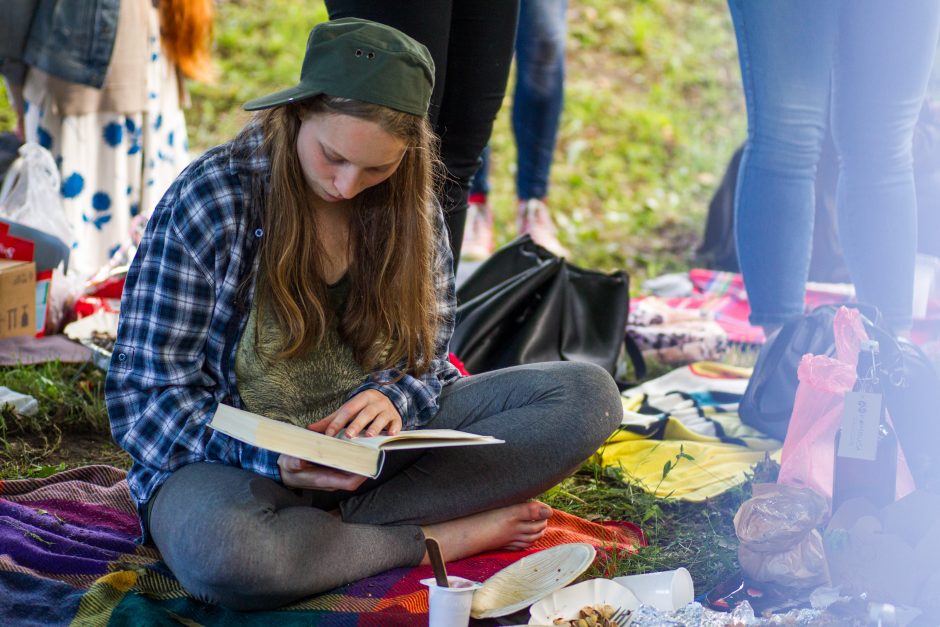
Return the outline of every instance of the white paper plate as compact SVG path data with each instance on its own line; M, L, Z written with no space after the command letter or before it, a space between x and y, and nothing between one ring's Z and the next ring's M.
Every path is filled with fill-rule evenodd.
M533 605L530 611L530 625L551 625L557 619L571 620L578 617L580 609L587 606L609 605L617 609L635 610L640 606L640 602L630 590L610 579L592 579L554 592Z
M571 543L553 547L525 557L501 570L485 581L482 587L474 593L470 616L479 619L503 616L525 608L545 596L567 585L585 571L593 561L596 553L594 547L585 543Z

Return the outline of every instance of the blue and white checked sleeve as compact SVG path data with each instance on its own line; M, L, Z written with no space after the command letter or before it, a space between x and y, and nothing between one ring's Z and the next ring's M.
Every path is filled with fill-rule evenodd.
M106 383L106 399L113 437L132 456L137 466L127 479L136 501L145 503L171 472L192 462L211 461L239 466L279 480L276 453L252 447L206 427L224 393L224 383L213 380L204 366L209 352L222 350L226 339L212 332L217 307L232 306L233 296L218 288L210 260L221 255L212 252L213 224L194 225L208 230L205 248L195 253L174 218L174 206L196 206L212 202L224 185L208 174L186 186L178 182L167 194L148 225L147 234L127 275L118 335ZM210 212L187 212L187 220L196 220Z

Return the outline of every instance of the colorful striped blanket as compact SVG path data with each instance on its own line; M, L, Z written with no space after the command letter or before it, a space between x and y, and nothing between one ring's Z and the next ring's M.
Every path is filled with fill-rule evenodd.
M107 466L90 466L68 470L46 478L0 481L0 624L7 625L232 625L311 625L392 627L427 624L427 590L418 580L432 575L429 567L395 569L303 601L277 611L240 613L200 603L189 597L162 562L155 548L137 545L138 520L128 492L123 470ZM629 523L594 523L556 511L546 535L527 552L492 552L450 564L450 573L481 581L529 553L566 542L588 542L599 548L599 560L617 551L632 551L646 543L639 528ZM477 620L476 625L497 624Z

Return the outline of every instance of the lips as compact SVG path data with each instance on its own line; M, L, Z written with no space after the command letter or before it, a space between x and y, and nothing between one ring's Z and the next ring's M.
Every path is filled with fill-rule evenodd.
M344 200L342 197L331 195L333 194L327 193L325 189L321 188L322 194L325 200L332 202L338 202Z

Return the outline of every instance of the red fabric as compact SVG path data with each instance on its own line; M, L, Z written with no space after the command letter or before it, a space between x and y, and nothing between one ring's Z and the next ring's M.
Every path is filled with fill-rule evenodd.
M126 276L122 274L118 276L110 277L90 286L86 291L87 296L103 298L121 299Z
M462 376L469 376L470 374L466 369L462 361L453 353L449 353L448 360L449 358L450 363L456 367Z
M608 564L617 562L623 555L636 552L637 548L647 545L645 537L640 527L628 522L614 521L595 523L555 509L547 530L543 537L526 551L494 551L447 564L448 573L475 581L484 581L499 571L527 555L561 544L583 542L596 546L598 553L594 565L599 575L609 574ZM430 566L412 568L386 590L381 591L381 585L375 585L382 598L371 612L358 614L358 626L380 627L417 625L426 620L428 609L428 590L419 580L434 577ZM350 588L358 588L357 584L353 584Z

